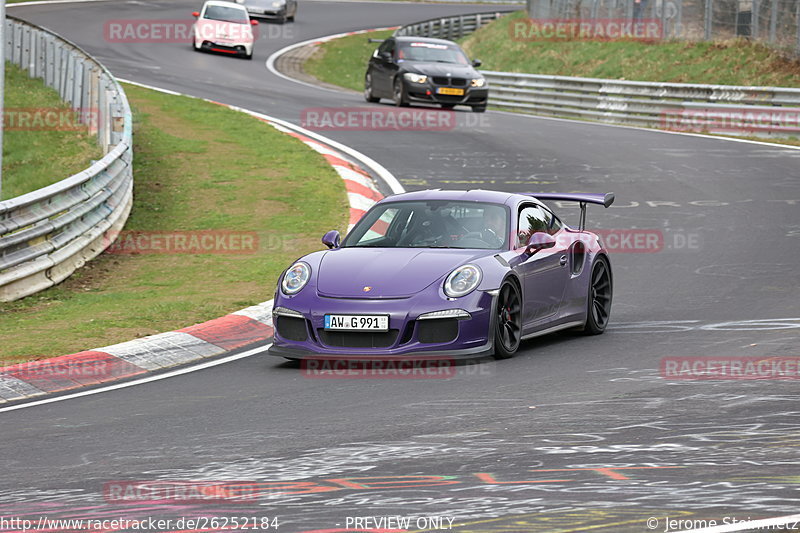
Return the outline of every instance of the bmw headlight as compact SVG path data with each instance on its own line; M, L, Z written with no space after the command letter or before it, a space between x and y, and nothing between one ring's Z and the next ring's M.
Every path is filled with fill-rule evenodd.
M297 262L290 267L286 272L281 282L281 288L284 294L288 295L292 295L297 293L306 285L310 278L311 270L310 266L304 262Z
M475 78L477 79L472 79L471 84L472 87L484 87L486 84L486 79L484 78Z
M419 74L413 73L405 73L404 76L405 79L411 82L421 84L427 82L427 76Z
M452 298L465 296L474 290L479 284L482 278L482 271L476 266L467 264L459 267L449 274L444 283L444 291L447 296Z

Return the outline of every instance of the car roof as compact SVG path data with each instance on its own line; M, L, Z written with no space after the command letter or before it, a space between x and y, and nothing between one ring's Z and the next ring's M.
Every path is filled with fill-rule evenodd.
M416 42L438 44L443 44L459 46L454 42L449 40L434 38L423 37L407 36L395 36L396 41L401 43L406 42Z
M223 0L207 0L204 6L213 6L234 7L246 11L246 7L233 1Z
M380 203L387 203L401 201L422 201L435 200L468 201L502 204L511 206L515 205L524 200L539 204L541 202L530 196L506 192L477 189L469 190L451 190L429 189L398 194L384 198Z

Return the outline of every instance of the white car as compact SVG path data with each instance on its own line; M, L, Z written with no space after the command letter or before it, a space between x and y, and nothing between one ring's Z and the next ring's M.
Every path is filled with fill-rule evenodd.
M251 59L253 54L254 38L252 27L258 24L256 20L251 20L245 7L229 1L209 0L203 6L202 11L192 13L197 19L193 27L193 48L197 51L211 51L236 55Z

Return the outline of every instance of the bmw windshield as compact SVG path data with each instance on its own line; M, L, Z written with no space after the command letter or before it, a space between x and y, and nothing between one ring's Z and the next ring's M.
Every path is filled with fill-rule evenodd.
M468 65L469 61L460 48L450 45L437 43L419 42L400 42L397 54L397 59L402 60L426 62L435 62L455 64Z
M508 210L503 205L474 202L440 201L411 201L386 203L376 207L358 222L342 243L342 247L432 248L489 249L505 249L509 233Z

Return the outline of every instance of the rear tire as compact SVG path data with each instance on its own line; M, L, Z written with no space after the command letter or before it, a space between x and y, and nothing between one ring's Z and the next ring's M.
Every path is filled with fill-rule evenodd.
M478 113L482 113L486 111L487 107L487 106L483 105L485 106L473 106L472 111Z
M521 325L522 309L522 303L520 291L517 285L510 281L506 281L501 287L498 295L498 299L494 317L494 359L507 359L513 357L520 345L522 329Z
M595 262L592 268L587 299L587 316L585 325L582 331L585 335L598 335L604 332L608 324L610 314L613 292L613 281L608 260L601 255Z
M451 110L456 106L453 104L440 104L442 109L447 110Z

